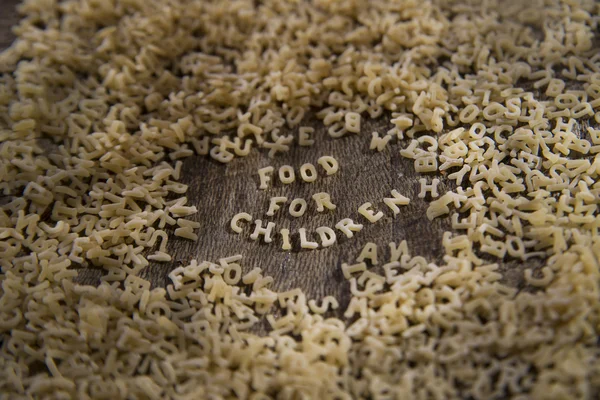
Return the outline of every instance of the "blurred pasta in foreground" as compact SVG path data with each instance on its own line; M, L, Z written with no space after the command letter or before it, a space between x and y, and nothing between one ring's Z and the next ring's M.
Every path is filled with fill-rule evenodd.
M14 29L18 40L0 55L0 397L10 399L426 399L594 399L600 392L600 272L600 180L600 5L592 0L473 1L412 0L216 1L150 0L27 0L19 7L24 19ZM171 234L192 240L205 233L192 216L198 211L181 180L183 158L202 154L224 164L257 150L283 159L292 146L314 146L318 131L306 125L308 118L317 118L332 138L361 134L374 152L395 144L401 157L413 159L416 172L438 176L421 182L422 195L433 194L426 217L451 219L453 231L443 235L444 259L440 266L412 253L405 241L390 237L389 257L378 261L373 243L341 265L352 298L345 310L334 296L308 300L301 288L279 293L272 288L273 278L244 263L241 255L175 266L166 247ZM523 288L507 285L498 262L509 258L528 264L532 258L546 260L541 270L526 268ZM152 262L173 262L167 287L155 287L137 275ZM105 272L98 288L77 283L78 270L100 267ZM363 132L361 119L386 118L391 124L388 132ZM437 194L439 179L450 180L456 189ZM306 166L302 180L317 178ZM267 335L257 334L262 323L269 327ZM396 200L408 203L397 191Z

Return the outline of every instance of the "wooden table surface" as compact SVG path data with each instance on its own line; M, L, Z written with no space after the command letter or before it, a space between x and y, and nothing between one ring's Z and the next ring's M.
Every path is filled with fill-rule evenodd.
M399 156L399 150L404 143L393 143L380 153L368 149L372 131L383 133L390 128L387 118L363 123L362 133L339 139L331 139L318 121L314 121L316 145L312 147L292 147L291 152L269 159L265 150L254 151L247 158L237 158L225 166L206 157L195 156L184 159L182 181L190 186L186 197L200 210L192 218L202 224L197 242L172 237L168 247L174 261L167 263L153 263L142 274L156 285L166 285L170 270L194 258L215 261L221 257L242 253L244 257L242 265L246 272L258 266L275 279L274 288L281 289L300 287L310 298L331 294L339 298L342 308L349 298L349 288L340 270L341 262L352 262L367 242L375 242L379 247L379 256L384 262L389 255L388 242L406 239L412 254L425 256L429 261L440 262L443 254L441 242L442 233L450 227L449 218L439 218L431 222L425 215L429 200L418 199L419 183L411 161ZM242 234L234 234L228 226L232 216L240 212L249 212L254 219L269 220L276 223L275 231L285 227L290 229L294 251L282 251L280 235L275 235L273 244L256 243L250 239L250 224L246 225ZM333 227L342 218L350 218L364 224L364 229L349 240L338 231L338 243L323 249L298 251L299 241L298 228L305 227L310 233L320 226ZM283 185L276 177L279 166L289 164L297 169L303 164L309 162L317 165L317 159L323 155L332 155L339 161L340 169L337 174L327 177L318 165L319 179L313 183L305 183L299 180L290 185ZM265 217L271 196L285 196L290 200L303 197L309 204L307 213L299 218L291 217L284 206L274 217ZM0 49L8 47L14 38L10 32L10 26L18 22L18 16L14 9L17 0L2 0L0 7ZM391 211L383 204L382 199L389 196L393 188L411 199L410 205L401 208L400 214L394 219ZM318 214L311 196L318 192L328 192L337 206L333 211ZM375 208L384 212L384 218L374 224L367 222L356 210L364 202L372 202ZM260 190L257 169L270 165L275 168L273 184L268 190ZM519 286L523 269L515 262L502 264L506 280ZM101 271L89 269L80 272L79 281L93 284L99 282ZM440 176L441 182L439 189L442 194L452 185Z

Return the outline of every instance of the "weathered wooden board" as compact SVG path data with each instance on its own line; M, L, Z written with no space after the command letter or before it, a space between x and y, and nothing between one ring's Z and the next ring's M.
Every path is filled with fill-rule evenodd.
M21 1L17 0L2 0L0 3L0 51L4 49L9 46L14 39L11 31L11 27L18 22L19 18L18 14L16 10L16 5Z

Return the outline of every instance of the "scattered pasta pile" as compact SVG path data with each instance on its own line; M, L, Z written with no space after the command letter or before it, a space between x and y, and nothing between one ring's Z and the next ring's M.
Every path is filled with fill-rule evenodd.
M600 271L600 96L599 5L592 0L475 1L441 0L186 1L182 0L27 0L19 7L25 18L15 29L18 40L0 55L0 334L0 391L5 398L84 399L271 399L329 398L408 399L592 399L600 394ZM314 146L316 131L305 121L317 117L331 137L363 135L374 152L392 148L396 156L411 158L421 178L422 197L431 196L428 218L451 218L453 230L444 235L445 258L441 266L411 254L405 241L393 241L386 251L369 242L357 258L341 265L352 299L343 311L336 298L308 299L300 289L277 293L258 267L244 266L241 255L173 267L167 287L154 287L138 275L151 262L172 262L167 247L170 232L193 241L203 232L181 182L183 158L198 154L225 163L258 150L280 158L293 146ZM526 268L523 289L504 284L499 263L506 258L527 263L533 257L545 260L542 270ZM79 284L76 277L82 268L103 268L102 283L96 287ZM388 132L362 132L362 119L388 118ZM439 179L453 181L455 189L437 194ZM409 202L395 191L388 207ZM314 167L306 166L302 179L312 180ZM264 322L270 327L266 336L255 333ZM362 214L374 218L368 205Z

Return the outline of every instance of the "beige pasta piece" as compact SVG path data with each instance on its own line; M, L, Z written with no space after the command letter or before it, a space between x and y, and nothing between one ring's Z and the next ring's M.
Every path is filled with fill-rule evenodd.
M407 205L410 203L410 199L400 194L397 190L393 189L390 194L394 197L388 198L387 197L383 199L384 203L393 211L395 217L400 211L398 206L403 205Z
M285 228L283 228L280 230L280 234L283 242L282 247L283 250L289 250L291 249L291 245L289 237L289 230Z
M371 209L370 209L372 205L370 202L366 202L358 208L358 212L366 218L369 222L374 223L381 219L383 216L383 212L380 211L376 212Z
M171 261L171 256L165 252L163 251L158 251L153 254L148 256L147 258L154 261L161 262L166 262Z
M323 156L318 159L318 164L322 166L325 170L327 174L328 175L332 175L338 172L339 168L339 164L338 162L334 157L330 156Z
M181 227L188 227L193 229L197 229L200 228L201 224L199 223L200 222L187 220L183 218L178 218L177 221L177 225Z
M308 305L311 311L316 314L324 314L330 309L335 310L339 308L339 302L335 297L331 296L324 296L320 306L317 305L316 300L312 299L308 301Z
M303 164L300 168L300 174L303 181L308 182L313 182L318 178L316 169L313 164L307 163Z
M333 229L330 228L325 226L317 227L316 231L319 236L321 240L321 247L327 247L333 245L336 241L336 235Z
M277 153L282 152L282 153L290 151L290 145L293 141L293 136L289 135L285 137L283 136L278 136L274 142L270 142L266 141L261 144L262 147L269 149L268 154L269 158L274 158ZM279 130L275 130L272 132L276 132Z
M431 184L428 184L426 178L421 178L419 179L420 185L420 191L418 195L419 198L425 198L428 192L429 194L430 192L431 197L436 198L440 195L439 194L437 190L438 183L439 185L440 180L436 178L433 178Z
M195 241L199 240L198 239L198 235L196 235L190 227L182 227L175 229L175 235L184 238Z
M348 280L352 278L352 274L357 273L361 273L365 271L366 271L366 263L362 262L353 265L349 265L343 262L341 266L344 277Z
M266 190L268 187L269 182L271 181L271 177L268 175L273 172L274 168L272 166L268 166L258 170L259 178L260 180L259 189Z
M283 204L287 202L287 197L281 196L274 196L276 197L272 197L271 196L268 210L266 213L267 216L274 216L276 211L277 211L281 208L278 204Z
M437 171L438 167L438 163L436 154L424 153L419 155L415 158L414 165L415 171L422 173L433 172Z
M295 180L295 172L292 166L286 165L283 166L279 168L279 177L282 183L286 184L290 184L294 182Z
M363 225L361 224L356 224L353 220L349 218L347 218L340 220L335 226L335 228L339 230L347 236L345 237L351 238L354 236L354 232L358 232L363 229Z
M249 222L252 221L252 216L247 213L243 212L235 215L234 216L231 221L230 224L231 229L236 233L242 233L242 228L238 225L239 221L244 220Z
M372 138L371 140L369 149L372 150L376 150L379 152L383 151L385 149L392 137L392 136L388 134L383 137L379 137L379 134L376 132L372 132Z
M314 132L314 128L310 127L300 127L299 130L299 142L300 146L311 146L315 143L314 139L311 139L310 136Z
M255 223L255 228L253 232L249 237L253 240L258 240L259 236L263 235L264 239L264 243L268 243L272 242L271 234L272 230L275 226L275 223L271 222L267 223L266 227L262 227L262 222L264 221L256 219L254 223Z
M361 122L361 118L360 114L353 112L349 112L345 114L345 121L344 128L348 131L354 133L360 133Z
M374 242L369 242L365 244L365 245L357 258L357 263L362 263L365 259L369 259L372 265L376 265L378 264L377 255L377 246Z
M320 192L313 195L312 197L316 203L317 207L317 212L323 212L326 208L330 210L332 210L336 209L336 205L332 203L331 198L331 197L328 193L324 192Z
M304 228L299 228L298 230L300 237L300 244L301 248L311 249L315 249L319 247L317 242L312 242L307 239L306 229Z
M292 216L297 218L303 216L306 211L307 207L307 203L304 199L300 198L298 198L291 201L289 208L289 212Z

